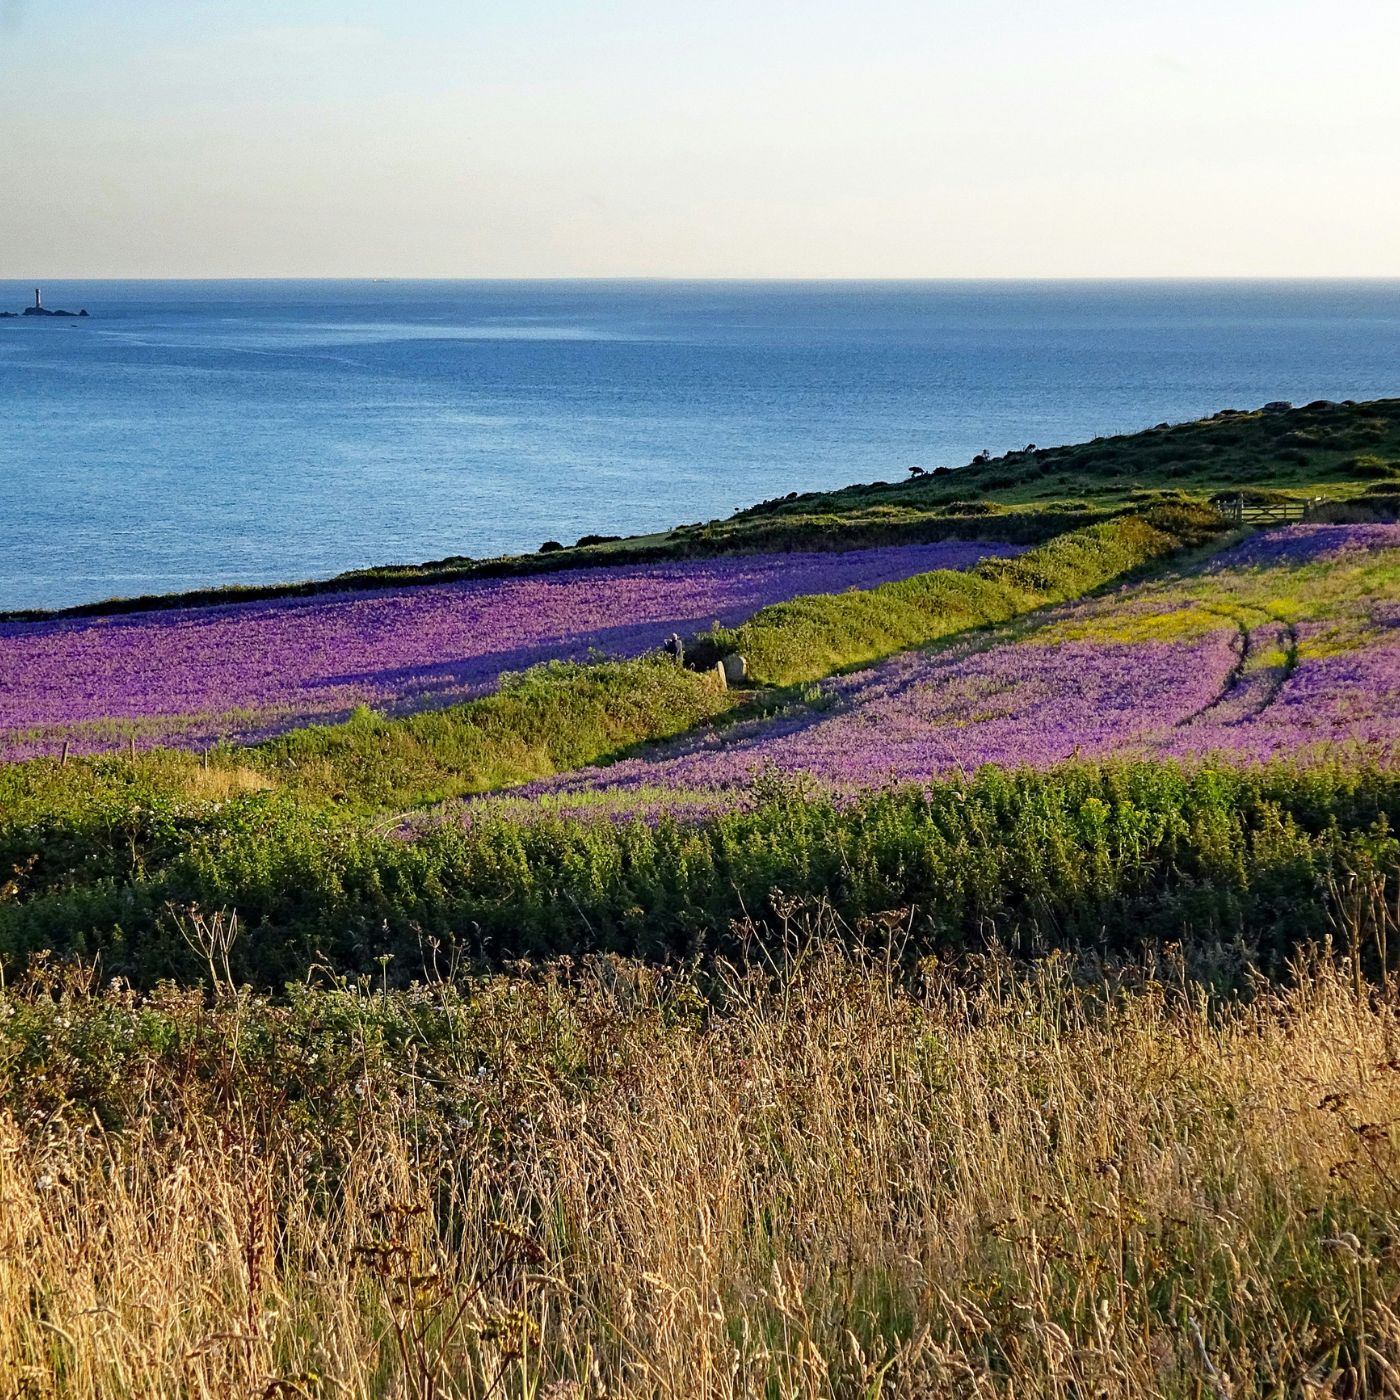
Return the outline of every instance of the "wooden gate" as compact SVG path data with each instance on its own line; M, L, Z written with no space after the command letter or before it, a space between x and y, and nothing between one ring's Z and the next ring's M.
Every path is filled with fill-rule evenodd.
M1215 501L1216 508L1234 524L1260 527L1305 522L1325 500L1321 496L1305 500L1294 500L1263 502L1250 501L1242 496Z

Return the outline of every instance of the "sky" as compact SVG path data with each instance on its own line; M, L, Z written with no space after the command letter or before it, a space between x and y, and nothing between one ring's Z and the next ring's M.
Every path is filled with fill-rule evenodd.
M1394 276L1400 273L1400 83L1400 0L687 0L338 0L0 0L0 277L816 277Z

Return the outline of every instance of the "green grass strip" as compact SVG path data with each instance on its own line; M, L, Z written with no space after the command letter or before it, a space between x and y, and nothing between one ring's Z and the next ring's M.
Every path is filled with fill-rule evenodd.
M500 691L462 705L393 719L363 709L342 725L304 727L259 745L247 754L251 766L308 799L326 798L375 810L428 803L540 778L614 756L639 743L672 737L732 708L739 697L723 688L715 676L682 669L668 658L653 657L586 664L554 662L503 677Z
M1111 520L1061 535L1015 559L990 559L967 571L937 570L865 590L801 597L765 608L736 629L717 629L708 638L718 651L735 651L746 657L751 678L762 684L788 685L818 679L832 672L941 639L970 628L1003 622L1036 608L1074 598L1209 536L1220 528L1219 516L1205 508L1163 508Z

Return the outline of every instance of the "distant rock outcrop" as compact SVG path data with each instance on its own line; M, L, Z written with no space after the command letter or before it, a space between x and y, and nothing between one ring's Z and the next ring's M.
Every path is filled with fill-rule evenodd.
M9 312L0 312L0 316L7 318L13 318L17 316L33 317L87 318L89 313L85 309L75 312L63 309L51 309L43 306L41 289L36 287L34 303L19 313Z

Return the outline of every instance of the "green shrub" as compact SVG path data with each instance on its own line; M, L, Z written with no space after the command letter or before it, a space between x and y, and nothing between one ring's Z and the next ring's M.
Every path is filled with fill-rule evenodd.
M1400 862L1400 775L1383 771L1206 768L1193 773L1170 763L1145 762L1014 772L988 768L972 778L880 793L847 804L796 783L771 784L752 807L705 823L580 821L540 816L524 824L477 809L413 840L306 809L277 793L249 795L126 870L75 871L0 903L0 957L13 966L39 949L103 960L103 970L144 982L198 971L171 912L191 906L235 909L247 933L236 951L237 975L273 987L319 964L343 970L372 970L388 954L400 979L417 975L436 946L488 965L520 956L600 950L664 959L730 951L734 919L778 917L793 897L827 903L850 922L902 909L915 953L977 948L993 936L1013 947L1133 948L1142 941L1233 940L1269 967L1329 929L1328 882Z
M1384 459L1374 455L1360 455L1346 459L1338 464L1338 472L1352 479L1391 482L1400 476L1400 462Z

